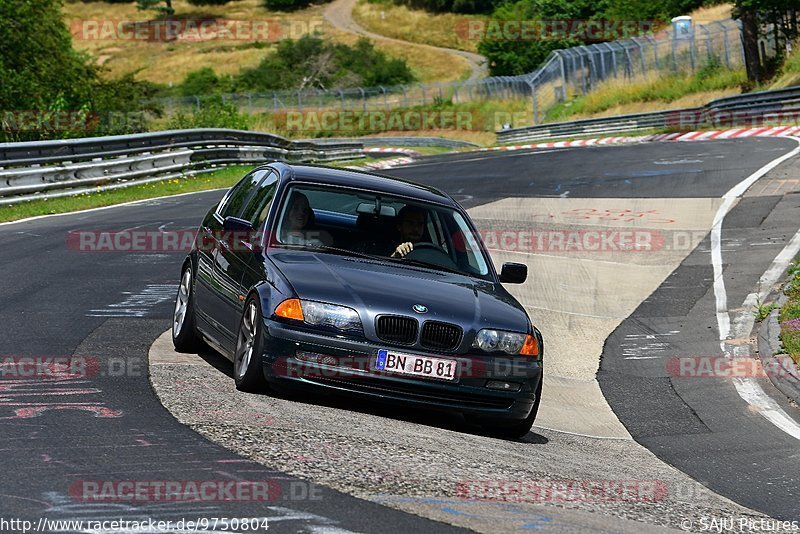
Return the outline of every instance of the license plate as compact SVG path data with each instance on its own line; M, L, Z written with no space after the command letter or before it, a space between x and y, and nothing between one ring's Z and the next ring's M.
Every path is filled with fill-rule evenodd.
M376 361L375 369L392 372L400 374L454 381L457 375L458 362L454 360L399 353L387 350L379 350Z

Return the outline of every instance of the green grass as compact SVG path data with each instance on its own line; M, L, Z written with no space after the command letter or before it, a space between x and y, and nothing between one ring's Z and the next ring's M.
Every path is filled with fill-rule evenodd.
M656 73L639 81L619 79L606 82L590 93L556 105L547 111L544 121L551 122L566 120L579 115L585 116L599 113L622 106L639 103L653 103L652 109L662 109L659 105L669 104L696 93L708 93L739 88L746 82L746 75L743 69L730 70L717 64L709 64L692 73Z
M761 305L756 307L754 311L756 321L760 322L767 318L772 310L777 309L777 304L775 303Z
M778 74L776 75L770 88L776 89L788 87L796 85L800 85L800 48L796 48L786 59Z
M781 325L781 332L780 336L783 346L784 351L790 355L800 365L800 325L789 325L788 322L800 318L800 257L791 264L789 269L790 279L785 290L788 300L781 308L778 318Z
M42 215L63 213L124 203L139 200L190 192L230 187L249 170L252 166L231 166L199 176L168 180L113 190L88 193L48 200L34 200L14 205L0 207L0 222L4 222Z

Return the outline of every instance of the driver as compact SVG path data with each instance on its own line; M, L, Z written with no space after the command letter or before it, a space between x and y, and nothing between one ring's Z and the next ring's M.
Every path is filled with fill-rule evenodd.
M426 211L419 207L411 205L406 205L398 211L396 227L400 235L400 243L394 250L390 256L394 258L400 258L404 257L414 249L413 243L422 241L424 233L426 220Z

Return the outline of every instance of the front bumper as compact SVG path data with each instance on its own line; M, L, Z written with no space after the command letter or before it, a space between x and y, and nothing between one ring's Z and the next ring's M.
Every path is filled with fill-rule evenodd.
M542 374L541 361L530 357L515 356L499 357L484 355L459 355L412 350L369 342L356 341L340 336L311 332L265 318L264 339L262 361L265 378L271 383L366 398L381 402L398 403L431 409L454 411L483 418L513 421L525 419L533 408ZM455 360L459 362L459 372L455 381L448 381L386 373L373 368L379 349L396 350L403 353ZM509 384L511 390L488 388L490 381Z

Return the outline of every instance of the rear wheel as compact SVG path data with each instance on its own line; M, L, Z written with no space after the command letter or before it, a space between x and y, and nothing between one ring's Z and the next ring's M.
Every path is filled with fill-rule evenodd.
M234 358L234 376L236 387L239 391L254 392L265 390L266 384L262 369L263 331L263 322L259 299L251 296L246 302L237 338L237 343Z
M174 309L172 332L172 338L175 349L179 352L196 352L203 346L203 342L196 330L195 319L192 266L189 262L183 271Z

